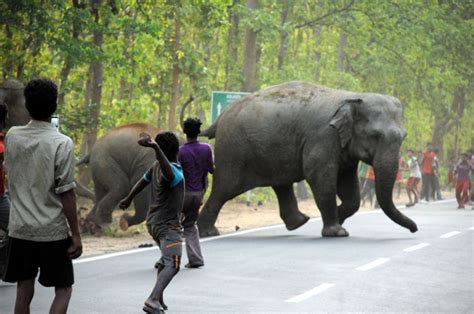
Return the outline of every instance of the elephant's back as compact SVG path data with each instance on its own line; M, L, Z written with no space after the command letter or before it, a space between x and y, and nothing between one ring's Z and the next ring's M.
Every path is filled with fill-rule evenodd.
M220 120L230 119L231 120L247 115L255 120L262 118L267 118L273 114L286 115L290 117L299 112L304 114L310 111L316 111L320 114L325 114L329 115L335 111L339 102L348 97L353 97L356 93L348 91L335 89L311 83L298 81L289 82L271 86L249 95L238 100L224 112Z
M105 170L110 167L109 163L114 162L129 176L133 176L137 169L142 170L152 165L154 158L152 150L140 146L137 142L140 134L145 132L154 138L160 130L152 125L144 123L132 123L113 128L97 141L91 152L91 166L94 170L99 172Z

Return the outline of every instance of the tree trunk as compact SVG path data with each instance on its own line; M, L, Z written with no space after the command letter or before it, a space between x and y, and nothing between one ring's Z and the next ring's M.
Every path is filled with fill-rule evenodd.
M338 55L337 70L340 74L341 73L344 71L344 51L346 44L347 37L346 36L345 32L341 30L340 33L339 44L338 51Z
M84 87L85 92L84 99L84 110L89 116L89 109L91 104L92 90L92 65L89 65L89 68L87 72L87 79L85 83L85 89ZM89 168L83 167L80 170L79 178L79 182L87 187L92 178L91 172ZM81 158L85 156L90 153L90 152L86 136L86 130L84 134L80 149L80 154Z
M435 116L435 119L433 127L432 142L434 146L440 148L440 158L443 158L444 147L444 137L451 132L454 127L456 130L455 136L456 136L455 142L454 153L457 157L458 149L458 140L457 138L459 126L464 116L466 87L464 86L457 86L454 90L453 94L453 98L450 109L451 113L452 114L440 116ZM450 117L454 114L454 119Z
M282 29L280 32L280 46L278 58L278 70L281 70L283 65L286 54L287 49L287 45L288 33L287 31L283 29L287 21L289 10L290 9L289 0L285 0L283 10L281 16L281 25Z
M97 139L97 132L99 120L100 108L102 91L103 77L103 63L99 60L92 63L92 90L90 112L89 128L85 133L88 150L89 151L95 143ZM102 51L103 37L102 29L94 29L93 34L93 43L98 51ZM101 3L101 0L91 0L93 16L96 24L98 25L100 20L99 11L99 7Z
M10 54L10 56L3 62L3 77L5 80L11 78L12 76L13 71L14 67L13 61ZM10 46L8 47L12 47L12 40L13 34L8 24L6 24L5 27L6 42L4 44Z
M72 57L67 53L60 75L59 89L58 100L58 109L61 109L63 107L65 100L65 91L68 78L70 72L73 67L72 63L73 63ZM74 18L72 22L72 36L73 40L77 40L79 35L79 25L78 21ZM72 0L73 8L78 9L79 7L78 0Z
M315 43L314 56L314 60L316 64L315 78L316 82L320 82L320 66L321 54L319 50L319 42L320 36L322 32L323 26L318 26L314 31L314 36L313 36Z
M246 31L245 44L244 58L243 71L243 78L242 91L247 92L251 92L255 91L256 87L256 74L257 52L257 34L254 30L249 27ZM247 5L248 9L252 10L256 10L258 4L258 0L248 0Z
M238 0L233 0L233 3L230 9L229 20L231 25L228 32L227 47L226 57L224 90L228 90L231 85L231 73L233 73L233 66L236 62L238 57L238 46L237 46L239 31L239 17L237 13L235 8L238 3Z
M103 79L103 64L99 59L90 64L90 68L89 75L93 75L89 86L89 78L86 86L86 97L87 126L83 136L83 155L89 154L97 139L97 134L99 119L101 98ZM96 27L93 31L93 43L97 51L102 51L103 35L101 28ZM91 0L91 11L97 27L100 21L99 8L101 4L101 0ZM90 176L85 174L81 175L81 183L87 185L90 180Z
M169 111L168 126L169 130L174 131L176 127L176 110L180 94L180 89L179 74L180 76L179 63L178 52L180 45L181 28L181 24L179 15L175 12L175 18L174 29L175 33L173 45L173 56L174 60L172 68L172 90L171 101Z

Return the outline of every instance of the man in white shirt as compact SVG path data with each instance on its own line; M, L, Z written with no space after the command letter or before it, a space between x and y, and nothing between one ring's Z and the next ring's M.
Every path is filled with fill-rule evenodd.
M51 117L57 106L57 86L49 79L34 79L28 83L24 90L26 108L33 119L25 126L11 128L5 137L5 169L9 179L9 190L11 198L11 208L9 225L10 249L4 280L8 282L17 282L17 295L14 314L28 313L34 293L35 279L39 271L39 283L47 287L55 287L55 296L49 313L66 313L74 281L72 259L79 257L82 253L82 244L77 220L74 175L75 160L72 140L51 126Z

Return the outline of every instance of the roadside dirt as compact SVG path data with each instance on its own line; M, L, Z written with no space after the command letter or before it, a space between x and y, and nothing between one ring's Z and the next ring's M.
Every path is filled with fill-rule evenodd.
M124 233L117 224L122 213L121 211L115 211L113 217L113 222L103 230L103 235L99 237L85 234L83 236L84 256L89 256L137 248L144 245L152 245L155 244L148 234L144 223L140 225L131 227ZM230 201L222 209L216 224L221 234L225 234L233 232L237 230L243 230L282 223L279 215L277 202L266 203L260 206L253 204L248 208L246 204L235 201ZM312 198L308 200L299 202L299 209L310 217L319 217L320 214ZM399 199L395 198L396 205L401 205L405 204L409 201L403 191ZM444 198L450 198L454 197L453 192L448 192L444 191ZM91 204L82 200L80 205L91 209ZM368 206L360 208L360 211L374 210Z

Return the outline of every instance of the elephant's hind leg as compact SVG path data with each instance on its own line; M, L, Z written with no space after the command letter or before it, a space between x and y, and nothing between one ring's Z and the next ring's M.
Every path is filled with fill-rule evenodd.
M127 195L129 187L129 183L125 174L119 166L110 158L103 162L107 162L107 173L103 174L100 177L99 173L93 173L93 176L96 187L101 189L104 193L103 198L97 199L95 215L101 223L110 223L112 220L112 212L117 206L121 199Z
M288 230L294 230L305 224L309 220L308 216L299 211L297 202L292 185L287 185L283 186L274 186L272 187L276 194L278 199L280 212L280 216L284 222Z
M197 223L199 231L200 237L220 235L215 225L218 215L223 205L229 200L245 192L254 186L244 184L239 176L228 174L219 173L216 168L216 173L213 180L212 189L210 196L200 213Z
M360 193L359 181L358 181L356 168L339 175L337 187L337 196L341 199L342 203L338 207L338 213L339 223L342 225L344 221L355 213L359 210L361 200Z
M127 227L139 224L145 220L147 213L149 205L149 188L146 188L135 197L134 200L135 214L132 216L127 213L123 213L122 217L127 223Z

